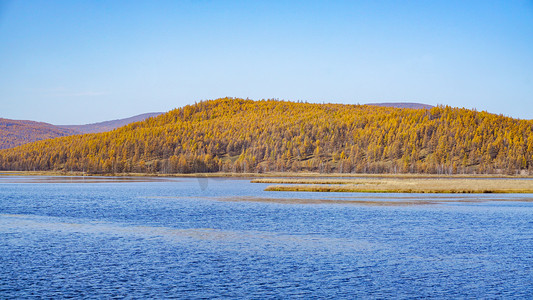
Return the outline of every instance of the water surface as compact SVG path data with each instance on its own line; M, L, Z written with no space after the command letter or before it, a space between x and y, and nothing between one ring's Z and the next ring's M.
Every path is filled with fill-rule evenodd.
M264 192L265 184L251 184L248 179L198 178L90 178L5 176L0 179L0 298L125 297L139 298L156 297L205 298L217 297L240 298L354 298L411 298L415 297L448 298L531 298L533 294L533 210L532 195L443 195Z

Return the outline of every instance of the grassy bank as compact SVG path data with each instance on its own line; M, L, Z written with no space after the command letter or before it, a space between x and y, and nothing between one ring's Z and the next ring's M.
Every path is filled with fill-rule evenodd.
M456 178L392 178L372 179L374 178L352 180L348 179L297 179L279 178L277 179L263 179L255 180L252 182L271 183L280 183L285 185L275 185L267 187L265 191L289 191L312 192L353 192L376 193L533 193L533 180L529 179L520 179Z

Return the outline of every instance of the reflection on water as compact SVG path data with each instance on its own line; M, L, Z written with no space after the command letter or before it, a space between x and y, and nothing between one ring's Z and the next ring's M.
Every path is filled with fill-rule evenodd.
M241 242L245 240L251 243L265 243L272 242L286 246L302 247L309 248L327 248L331 251L350 250L358 250L371 247L370 243L362 241L351 241L346 239L321 236L305 235L297 235L252 231L240 231L222 230L210 228L195 228L181 229L166 227L142 226L137 226L99 222L79 223L72 223L62 222L57 218L48 218L29 215L0 214L0 232L6 232L10 230L22 230L33 231L38 230L59 231L65 233L103 234L112 235L149 238L162 238L168 241L182 242L191 239L224 242ZM335 244L334 248L330 247Z
M201 178L208 183L201 186L197 178L187 178L123 180L105 179L84 183L83 179L19 178L0 178L0 298L162 298L167 297L190 298L469 298L530 298L533 293L533 256L533 195L434 195L264 192L265 184L251 184L245 180L214 180Z

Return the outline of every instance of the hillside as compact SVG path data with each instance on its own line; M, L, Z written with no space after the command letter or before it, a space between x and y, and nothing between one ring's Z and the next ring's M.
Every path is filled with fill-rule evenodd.
M83 125L57 125L59 127L75 131L79 133L96 133L110 131L134 122L142 121L151 117L155 117L163 113L157 112L159 113L148 113L142 114L127 118L114 120L95 123Z
M405 102L392 102L388 103L369 103L365 105L381 106L388 107L402 108L421 109L430 109L434 107L434 106L426 104L419 103Z
M259 101L225 98L203 102L173 110L160 116L125 126L110 132L65 137L37 142L0 151L0 169L5 170L51 170L84 171L94 173L149 172L160 173L214 172L219 171L242 172L297 171L391 173L401 172L420 173L515 173L533 168L533 121L519 120L483 112L447 107L435 107L431 109L408 109L363 105L318 104L265 100Z
M0 118L0 149L12 148L23 144L41 140L77 134L77 132L73 130L65 128L61 128L47 123L22 120L13 120Z

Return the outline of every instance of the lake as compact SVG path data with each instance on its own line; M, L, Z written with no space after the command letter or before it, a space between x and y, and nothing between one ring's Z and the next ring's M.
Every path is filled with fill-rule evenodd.
M137 178L0 176L0 298L167 298L533 298L533 195L447 195L265 192L266 184L250 183L250 179L198 178Z

